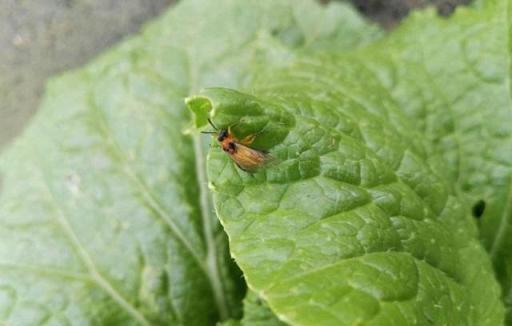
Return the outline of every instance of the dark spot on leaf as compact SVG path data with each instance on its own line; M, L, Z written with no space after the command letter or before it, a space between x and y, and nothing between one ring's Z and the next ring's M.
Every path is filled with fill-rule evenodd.
M480 218L483 214L485 210L486 204L486 203L484 200L480 199L473 205L472 209L472 213L475 218Z

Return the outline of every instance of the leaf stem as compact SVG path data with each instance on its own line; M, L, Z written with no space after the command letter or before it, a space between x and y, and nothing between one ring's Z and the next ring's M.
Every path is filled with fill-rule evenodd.
M209 272L207 273L211 284L214 297L220 316L221 320L227 319L229 314L226 300L223 289L222 280L220 275L217 254L217 250L215 240L213 236L214 230L212 223L213 218L211 215L209 192L207 188L207 179L205 171L205 164L201 138L199 134L195 134L191 137L193 138L196 168L196 172L199 192L199 197L204 236L207 246L207 267Z

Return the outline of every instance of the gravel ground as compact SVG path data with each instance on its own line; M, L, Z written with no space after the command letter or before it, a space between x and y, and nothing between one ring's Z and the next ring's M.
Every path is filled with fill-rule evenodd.
M32 1L12 0L0 0L0 149L20 132L36 110L46 80L49 76L83 64L99 53L124 37L137 31L142 23L164 11L174 0L43 0ZM411 9L428 5L437 5L441 14L449 14L457 4L465 4L470 0L352 0L355 6L362 12L389 29L406 15ZM320 0L326 2L330 0Z
M0 0L0 148L17 135L36 110L46 80L49 76L83 64L102 51L120 40L123 36L134 33L139 29L142 23L164 10L174 0L41 0L33 1L11 0Z

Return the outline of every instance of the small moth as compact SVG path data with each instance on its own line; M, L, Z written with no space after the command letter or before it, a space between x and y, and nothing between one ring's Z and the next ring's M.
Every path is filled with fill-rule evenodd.
M204 132L202 133L217 134L217 140L224 152L226 152L229 156L241 170L251 173L256 171L259 168L263 166L270 161L272 157L265 151L254 149L248 146L254 141L257 134L250 135L240 140L233 136L230 126L226 129L218 129L209 118L208 121L210 124L216 131L212 132Z

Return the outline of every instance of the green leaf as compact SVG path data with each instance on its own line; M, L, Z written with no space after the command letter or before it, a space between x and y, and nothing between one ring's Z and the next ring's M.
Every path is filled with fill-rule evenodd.
M285 326L286 324L277 319L266 303L253 292L249 291L244 301L244 317L240 324L243 326Z
M200 135L183 132L190 128L190 116L183 102L184 98L206 86L240 86L257 67L279 66L294 56L293 48L325 48L324 40L329 38L347 48L359 46L380 36L379 29L367 25L345 6L338 5L322 7L310 1L297 2L291 1L210 1L190 0L184 1L146 29L143 34L125 42L83 69L55 79L50 83L42 108L27 131L0 159L0 168L3 184L0 200L0 320L10 325L72 324L121 325L141 324L210 325L227 318L239 318L245 286L238 270L229 257L226 238L211 207L203 163L206 144Z
M383 79L357 53L353 55L324 55L299 57L284 70L271 69L254 78L248 94L225 89L208 89L198 95L201 101L189 101L192 111L198 102L207 108L213 123L221 129L234 125L233 134L238 140L249 134L258 134L253 148L270 152L279 162L251 174L239 170L231 159L216 146L210 150L208 173L217 213L230 238L231 252L243 271L249 286L265 299L279 318L291 324L304 325L349 325L362 323L374 325L449 324L500 325L504 314L499 287L494 278L489 258L477 239L477 230L465 200L452 185L453 163L434 149L436 143L403 112L412 109L396 99ZM373 52L388 53L389 44L385 41L369 49ZM446 90L458 84L447 78L438 80ZM488 12L477 16L482 22L489 19ZM425 116L436 121L439 115ZM409 43L416 38L407 33Z
M511 1L489 1L478 11L461 7L450 21L437 17L432 10L416 14L386 40L367 49L359 58L375 71L400 107L416 122L415 127L423 133L428 143L429 156L439 156L447 163L444 168L450 181L459 195L465 197L466 205L470 207L483 200L486 207L479 221L482 242L491 255L497 276L503 288L503 296L508 307L512 306L512 134L511 73L510 69L512 57L510 47ZM512 323L512 316L509 311L508 321Z
M223 323L218 326L285 326L286 324L279 320L273 313L265 302L260 298L252 291L248 291L248 292L244 300L244 306L243 319L239 320L230 320Z

